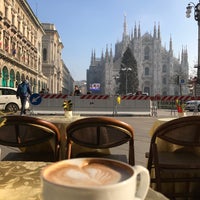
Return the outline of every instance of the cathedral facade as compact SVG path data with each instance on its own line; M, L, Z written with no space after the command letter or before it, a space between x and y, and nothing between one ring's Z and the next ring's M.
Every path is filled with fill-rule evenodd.
M113 95L117 93L119 84L118 81L119 73L121 66L121 61L124 53L129 46L137 62L139 85L138 90L153 96L156 95L189 95L188 84L189 70L187 49L182 49L180 58L176 58L173 53L172 39L170 38L168 50L162 46L161 40L160 25L153 27L153 35L147 32L141 35L140 24L137 28L136 24L131 34L127 34L127 28L126 17L124 20L124 28L121 41L118 41L115 45L115 51L113 56L112 48L107 46L105 53L103 51L100 58L96 58L95 51L92 51L91 62L88 70L87 71L87 90L93 93ZM132 73L128 71L125 73Z

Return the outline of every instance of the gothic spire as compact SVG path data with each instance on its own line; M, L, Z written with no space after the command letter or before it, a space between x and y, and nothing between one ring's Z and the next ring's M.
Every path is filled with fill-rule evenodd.
M110 51L110 55L111 61L113 56L112 53L112 45L111 43Z
M138 38L142 37L141 36L140 26L140 22L139 21L138 32Z
M169 48L169 52L171 56L172 58L173 56L173 51L172 42L172 38L170 34L170 36Z
M133 29L131 29L131 38L130 38L132 41L133 37Z
M137 29L136 24L135 22L134 33L134 37L136 40L137 36Z
M109 55L108 52L108 43L106 46L105 59L107 60Z
M103 61L104 57L103 50L102 48L101 60Z
M94 63L96 59L96 54L94 49L94 57L93 55L94 59Z
M93 54L93 50L92 48L91 56L91 60L90 64L93 65L93 59L94 61Z
M161 39L160 36L160 22L158 25L158 39L160 40Z
M127 34L127 25L126 18L126 14L124 14L124 26L123 39L125 39Z
M156 37L156 23L154 23L154 33L153 36L155 40Z
M170 39L169 50L172 51L172 37L170 35Z

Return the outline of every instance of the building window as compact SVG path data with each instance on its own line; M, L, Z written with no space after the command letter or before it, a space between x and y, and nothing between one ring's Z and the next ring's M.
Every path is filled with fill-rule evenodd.
M149 59L150 55L149 57L150 51L149 47L145 47L144 52L144 60L149 60Z
M163 91L162 95L167 96L167 92L165 91Z
M148 76L149 74L149 68L147 67L145 67L145 76Z
M47 61L47 49L45 47L43 50L43 60L44 62Z
M144 90L143 92L149 95L150 93L150 89L147 85L146 87L145 85Z
M166 73L167 71L167 66L165 65L163 65L162 70L163 73Z
M12 14L12 24L15 25L15 16L16 15Z
M8 18L8 7L5 7L5 18Z
M162 83L166 85L167 83L165 76L162 81Z

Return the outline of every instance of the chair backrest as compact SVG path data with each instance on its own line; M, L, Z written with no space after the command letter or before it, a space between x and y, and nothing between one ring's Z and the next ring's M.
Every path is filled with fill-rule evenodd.
M183 117L172 120L165 123L158 127L155 132L152 138L152 143L155 143L157 138L159 138L168 142L174 144L187 147L191 147L197 146L195 147L200 147L200 116L189 116L187 117Z
M115 147L123 144L127 142L129 142L129 162L130 164L134 164L135 160L134 159L134 135L133 128L128 124L114 118L106 117L87 117L89 118L85 118L77 120L73 122L68 126L66 130L67 138L67 157L70 158L71 156L71 142L73 142L79 145L91 148L98 149L103 149Z
M34 151L37 152L37 149L34 149L35 147L36 146L49 141L49 145L48 148L54 153L55 159L57 159L59 155L60 133L58 129L55 125L50 122L37 118L27 116L11 115L9 116L4 116L0 118L0 144L2 145L16 147L20 148L27 147L27 149L33 147Z

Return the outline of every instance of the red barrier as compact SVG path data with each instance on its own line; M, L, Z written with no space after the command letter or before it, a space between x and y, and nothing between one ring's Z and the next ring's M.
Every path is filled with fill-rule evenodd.
M184 101L193 100L200 100L200 96L196 97L192 96L157 96L159 95L154 96L136 95L123 95L125 96L121 96L121 100L148 100L157 101L155 100L164 101L171 101L180 100ZM80 98L81 99L100 99L105 100L112 96L107 95L89 94L85 95L81 95ZM45 99L64 99L70 97L66 94L41 94L41 97Z
M107 95L95 95L90 94L86 95L82 95L81 94L80 99L104 99L104 100L109 98L111 96Z
M68 97L68 95L66 94L41 94L41 97L45 99L57 99L61 98L64 99Z

